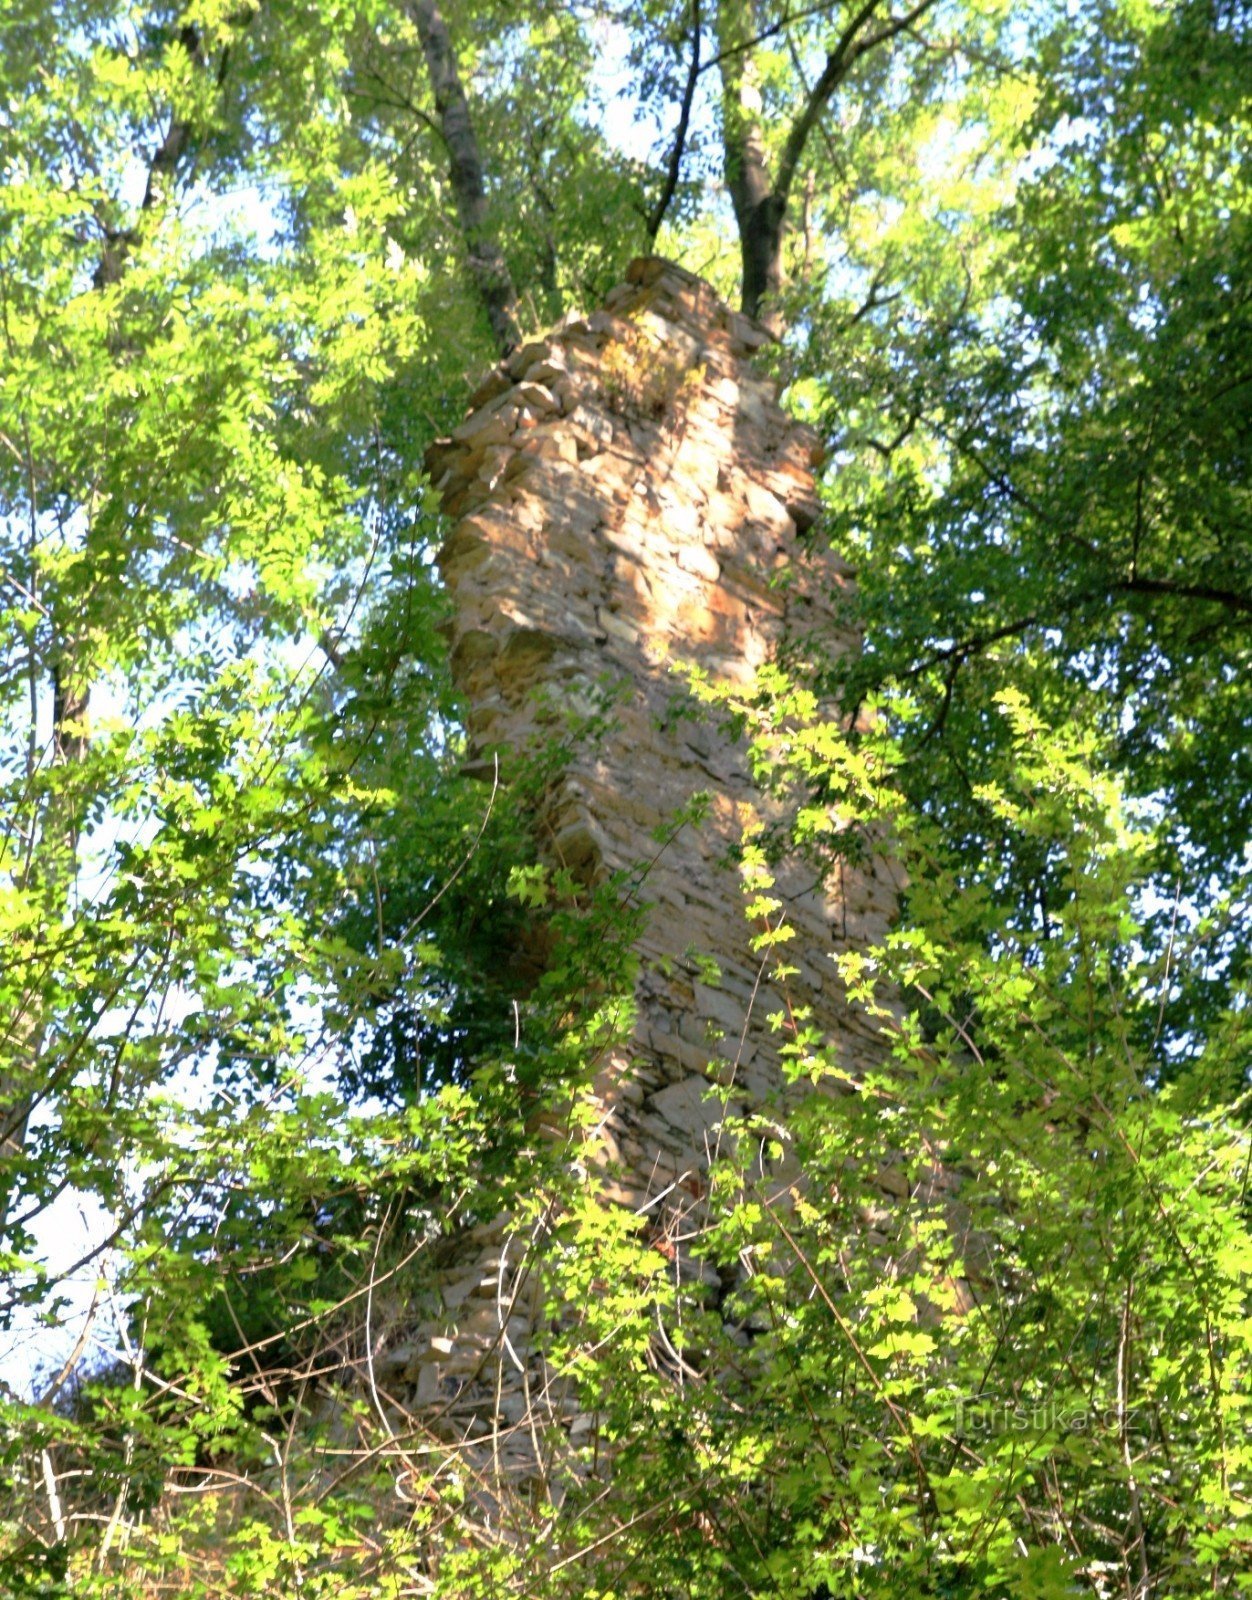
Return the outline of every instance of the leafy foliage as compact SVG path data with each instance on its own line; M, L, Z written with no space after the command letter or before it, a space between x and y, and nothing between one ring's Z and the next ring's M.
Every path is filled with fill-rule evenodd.
M965 837L970 856L1013 848L978 797L978 766L1006 735L994 704L1002 687L1026 688L1051 718L1094 728L1132 796L1170 816L1157 833L1155 945L1166 943L1178 895L1201 908L1247 849L1244 704L1238 687L1249 605L1246 406L1247 280L1246 17L1187 4L1176 8L1095 7L1040 34L1035 107L1007 154L1019 176L998 208L973 210L958 181L947 214L914 245L913 288L842 335L843 363L815 338L809 360L822 365L843 468L834 483L833 521L863 571L861 615L875 645L848 685L853 696L888 681L908 683L920 705L909 746L918 802L945 813L952 838ZM1221 1008L1247 975L1229 945L1196 960L1197 987L1168 1011L1166 1037L1183 1052L1192 1022ZM1025 914L1047 924L1057 883L1035 851L1015 864ZM1223 977L1204 999L1200 968Z
M832 447L820 529L861 571L848 613L868 642L854 660L811 638L751 692L695 685L745 733L758 781L795 821L787 845L826 872L891 840L911 885L892 935L831 971L891 1043L882 1074L852 1082L792 991L766 840L744 841L745 912L791 1010L777 1019L795 1095L777 1115L732 1119L694 1218L698 1282L676 1282L672 1244L605 1199L577 1157L600 1067L632 1017L640 882L582 885L538 860L528 818L572 745L611 727L611 706L504 774L470 773L439 636L438 517L420 462L495 351L452 192L448 144L410 6L16 0L0 52L0 1190L6 1322L62 1334L39 1381L0 1392L0 1587L26 1595L860 1596L1241 1594L1249 1576L1248 979L1249 237L1247 89L1252 22L1241 0L1102 0L1089 6L627 4L613 12L449 0L446 17L487 173L487 215L530 327L597 300L652 237L730 291L738 257L724 180L753 138L774 178L793 156L777 310L790 329L770 359ZM389 1402L380 1353L421 1315L448 1239L505 1211L540 1237L557 1370L601 1420L583 1465L612 1453L611 1488L583 1495L578 1479L492 1512ZM51 1253L70 1197L100 1219L82 1245L91 1309ZM829 690L873 713L852 731L822 714Z

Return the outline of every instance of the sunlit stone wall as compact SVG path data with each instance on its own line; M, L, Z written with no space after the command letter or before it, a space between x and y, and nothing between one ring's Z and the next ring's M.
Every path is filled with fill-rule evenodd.
M629 1044L601 1063L595 1091L602 1111L576 1154L608 1203L633 1209L688 1284L718 1277L685 1246L724 1109L708 1087L729 1084L735 1109L764 1104L781 1089L777 1032L766 1020L786 1002L809 1006L853 1075L878 1054L872 1026L845 1003L830 953L881 937L896 900L889 863L844 870L833 888L800 861L782 867L778 886L796 935L786 954L799 971L779 994L755 953L732 849L761 808L741 751L714 722L682 711L681 662L697 662L719 679L741 681L815 628L839 645L833 605L851 576L835 557L804 540L816 517L816 436L787 417L752 358L769 337L694 277L659 259L642 259L600 310L522 348L478 389L468 419L427 457L451 527L440 561L453 604L451 656L477 757L499 756L506 786L512 754L533 744L553 704L587 710L612 686L612 730L582 745L534 820L542 856L588 882L650 862L641 890L651 910L639 943L638 1020ZM516 1475L535 1471L540 1440L562 1431L576 1442L595 1426L546 1363L531 1240L516 1237L505 1218L465 1235L445 1276L438 1313L383 1357L390 1384L404 1386L419 1414L436 1417L441 1435ZM704 820L672 830L672 820L699 790L711 796ZM713 982L696 954L713 958L721 977Z

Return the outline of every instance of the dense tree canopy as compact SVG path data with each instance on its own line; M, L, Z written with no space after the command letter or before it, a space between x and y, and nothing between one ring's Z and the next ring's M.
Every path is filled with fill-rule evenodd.
M3 1316L45 1330L41 1372L0 1371L0 1589L26 1595L1132 1595L1239 1594L1252 1570L1249 1156L1252 534L1252 12L1244 0L623 1L602 6L496 0L11 1L0 24L0 1186ZM849 825L796 840L823 861L890 829L911 884L887 946L843 975L881 1013L896 1067L858 1097L822 1098L786 1132L809 1179L839 1200L780 1221L733 1169L708 1247L781 1263L751 1280L761 1339L743 1361L713 1318L697 1339L734 1382L678 1389L646 1361L648 1254L610 1212L571 1207L563 1285L574 1300L608 1260L622 1293L588 1306L581 1380L622 1445L611 1495L511 1510L516 1540L460 1537L457 1486L431 1486L379 1423L350 1355L382 1281L402 1307L432 1242L458 1224L533 1203L540 1180L516 1158L528 1109L579 1084L627 986L634 911L605 894L549 910L542 974L519 952L534 850L524 818L560 747L515 776L509 803L469 772L440 634L439 507L421 464L492 361L572 308L591 308L645 249L676 258L765 322L787 403L824 435L822 538L855 564L859 657L812 646L750 698L696 686L746 731L763 787L836 802ZM963 1265L924 1207L905 1219L892 1273L858 1244L871 1198L845 1176L897 1151L923 1159L937 1127L966 1193L986 1296L976 1315L944 1316ZM991 1394L1035 1421L970 1435L958 1407ZM799 1032L796 1074L838 1075L832 1043ZM371 1447L340 1461L331 1381ZM822 720L828 690L877 712L853 732ZM52 1237L78 1203L99 1219L68 1255ZM1079 1437L1054 1420L1083 1406L1107 1424ZM519 1112L513 1001L528 1007ZM86 1270L92 1305L69 1309L70 1267Z

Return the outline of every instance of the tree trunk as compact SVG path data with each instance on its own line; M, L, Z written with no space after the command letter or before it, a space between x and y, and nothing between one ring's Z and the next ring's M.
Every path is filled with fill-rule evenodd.
M782 242L786 207L778 196L769 194L760 202L738 218L742 265L741 309L777 336L784 331L784 322L778 306L778 296L783 284L782 261Z
M516 291L508 265L490 229L483 163L449 32L435 0L406 0L406 8L416 28L427 64L439 125L449 155L451 183L473 283L485 308L499 354L506 355L520 342Z
M776 302L782 283L782 242L786 200L773 191L768 173L760 124L761 99L747 45L745 21L739 6L723 4L719 11L718 39L723 90L724 171L739 234L742 264L741 309L777 335L784 327Z
M827 54L823 68L792 119L772 179L766 162L760 123L762 104L751 55L754 46L752 8L737 0L722 0L718 16L719 61L723 85L723 134L726 176L740 237L743 272L741 308L778 336L785 326L777 302L783 280L782 245L788 201L810 137L836 91L845 85L858 62L905 34L937 4L937 0L919 0L903 14L883 16L884 0L863 0L850 8L843 27Z

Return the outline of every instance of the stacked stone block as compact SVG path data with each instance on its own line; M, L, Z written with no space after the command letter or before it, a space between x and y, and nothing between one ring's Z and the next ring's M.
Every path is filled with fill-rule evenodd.
M625 1206L680 1241L685 1213L697 1202L725 1111L711 1086L730 1087L732 1111L765 1105L782 1091L778 1033L767 1020L786 998L808 1007L852 1075L880 1057L873 1026L845 1002L831 954L882 937L898 892L886 861L846 868L833 888L801 861L783 865L777 887L796 935L786 955L800 969L780 996L753 951L732 851L765 805L748 776L744 753L715 722L684 712L681 663L696 663L716 678L745 683L787 643L819 629L826 649L858 646L835 622L835 605L851 574L809 531L818 517L816 435L790 419L752 360L769 336L691 275L659 259L642 259L600 310L522 348L478 389L467 421L430 451L427 465L452 525L439 561L452 600L451 657L477 759L499 759L506 786L514 755L532 746L553 706L590 711L611 690L611 731L579 748L534 820L542 856L590 881L650 862L641 888L651 910L638 946L637 1020L631 1040L600 1066L596 1126L582 1155L596 1170L606 1203ZM463 1237L437 1312L391 1360L414 1388L417 1411L508 1473L526 1476L554 1423L576 1441L593 1424L545 1365L531 1240L517 1237L504 1217ZM697 790L710 796L700 823L670 827ZM711 1269L675 1248L676 1269L697 1279ZM716 982L696 954L716 962Z

